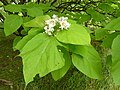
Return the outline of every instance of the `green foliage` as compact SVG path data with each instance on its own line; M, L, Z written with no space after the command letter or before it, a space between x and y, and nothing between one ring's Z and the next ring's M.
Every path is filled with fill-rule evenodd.
M16 37L13 42L13 50L16 50L15 47L17 44L21 39L21 37Z
M119 34L120 28L120 5L119 0L93 0L91 1L87 0L78 2L74 1L73 2L66 0L62 1L50 1L44 0L45 4L41 3L39 4L28 2L28 3L19 1L21 3L16 5L10 4L6 5L2 11L1 15L4 21L4 31L6 36L10 35L13 33L18 36L15 39L13 43L13 50L20 50L20 55L23 60L23 68L24 78L27 85L33 78L38 73L42 77L50 73L51 73L54 80L57 80L63 77L67 72L71 66L75 66L79 71L83 73L87 76L91 78L97 79L101 79L102 77L101 73L102 71L101 59L98 53L91 44L91 40L93 45L101 45L107 48L112 49L112 54L110 51L109 60L110 60L112 55L112 62L109 63L112 69L112 75L115 83L118 85L120 84L119 73L119 65L120 67L119 58L119 50L120 52L119 46L120 32ZM55 27L53 32L49 34L44 30L47 25L45 21L51 19L52 14L56 14L59 16L65 16L69 17L68 22L71 24L70 27L67 27L67 30L59 28L59 23L57 23ZM97 43L93 41L97 41ZM46 28L49 29L49 27ZM44 1L39 1L42 2Z
M12 4L5 6L5 10L12 12L21 12L22 10L23 5L10 5Z
M77 21L81 23L82 23L86 21L89 21L91 19L90 16L91 15L80 15L81 18Z
M66 45L64 45L65 44L73 44L73 48L74 47L75 47L74 45L90 45L90 38L89 34L85 28L83 26L76 24L76 22L72 20L68 20L71 24L70 28L68 30L64 30L59 32L57 32L55 36L49 36L46 34L41 32L45 31L43 29L43 28L45 25L44 21L49 19L51 18L47 15L41 15L43 16L39 16L27 22L26 20L24 24L23 23L24 27L33 27L32 29L28 30L28 35L27 35L21 39L20 37L15 39L14 42L14 47L15 51L17 49L21 51L20 56L22 57L23 61L23 71L26 84L27 84L34 79L31 79L37 74L39 73L40 77L42 77L51 72L52 75L55 80L57 80L64 76L67 72L69 69L71 65L71 59L73 58L70 58L71 56L69 52L69 50L74 53L71 48L66 48ZM87 75L88 76L96 79L100 79L98 75L93 76L95 77L91 76L91 72L88 72L87 68L86 70L80 71ZM96 70L93 70L93 73L96 73L96 71L101 75L100 73L101 71L99 70L100 68L98 64L98 68L96 68ZM82 56L84 57L88 57L90 56L86 54ZM80 47L87 52L89 52L85 49L87 48ZM77 61L77 63L80 63L80 61ZM84 67L84 65L80 65L83 67ZM61 48L57 47L60 46L61 46ZM78 50L81 48L77 48ZM98 57L99 59L99 56L95 56ZM61 44L64 43L64 44L63 45ZM86 62L85 62L86 64L88 63ZM74 57L73 60L74 62ZM98 62L99 63L100 65L100 62ZM30 71L32 70L33 72ZM63 42L61 43L59 42ZM84 60L86 60L85 58Z
M102 3L101 5L100 3L98 7L104 11L106 12L104 13L113 13L114 10L113 7L110 6L110 5L106 3Z
M34 17L38 16L43 15L43 12L41 8L33 7L35 8L28 8L27 10L27 14L32 17Z
M57 48L57 45L59 45L59 41L58 43L54 37L50 37L45 34L41 34L41 33L39 34L34 37L29 41L28 42L23 48L20 55L22 56L23 60L23 70L26 83L26 84L30 82L34 76L38 73L40 74L40 77L42 77L49 73L49 72L59 69L64 66L64 61L65 63L64 59L61 54ZM30 71L32 70L33 72Z
M16 45L16 49L19 49L21 52L20 56L23 58L23 65L24 75L26 83L26 84L29 83L36 74L39 73L41 77L42 77L51 72L52 75L55 80L57 80L62 77L63 77L70 67L71 63L70 55L68 51L64 50L65 48L67 47L61 44L58 41L65 43L66 44L85 45L90 45L90 37L86 29L83 27L77 24L75 24L75 22L71 20L69 20L71 23L70 29L69 30L65 30L61 31L54 37L48 36L37 31L40 31L40 29L33 28L33 29L29 31L27 36L26 36ZM36 23L36 21L33 21L34 20L39 20L39 22L44 23L44 19L45 20L47 19L42 17L44 16L40 16L41 19L36 19L36 18L32 20L32 21L32 23ZM24 24L25 27L26 25L26 23L30 23L28 25L31 27L31 21L29 21ZM57 46L60 46L65 47L64 49L58 48ZM90 77L91 77L90 72L86 73L88 74L84 73L87 75ZM95 76L91 78L98 78L98 76ZM34 70L35 68L35 71L30 73L31 70ZM101 71L97 70L99 73L99 75ZM81 39L78 39L79 35ZM36 27L38 27L43 25L40 25ZM31 66L31 68L27 68ZM83 71L87 72L86 70ZM97 56L98 58L100 57L98 56ZM76 62L79 63L79 62L80 61ZM92 73L97 73L95 72L94 72ZM46 17L45 15L44 17ZM34 27L33 25L32 27ZM88 52L87 50L86 52ZM85 56L87 56L86 54ZM60 52L61 51L63 52ZM99 63L100 65L100 62ZM39 67L40 66L42 67ZM98 68L99 70L99 67Z
M120 74L119 70L120 66L120 53L119 55L120 49L120 35L118 35L114 40L112 46L112 68L111 72L113 77L113 79L116 84L116 85L120 85L120 76L119 78Z
M92 78L99 79L101 79L102 75L101 74L101 69L102 65L101 67L101 61L99 56L95 49L91 46L87 46L83 45L85 46L75 46L72 48L72 52L74 53L72 56L72 61L75 67L80 71L86 75Z
M37 4L33 3L29 3L26 5L18 5L10 4L6 6L5 5L5 10L12 12L27 12L28 14L29 15L33 17L41 15L43 13L44 9L45 11L51 8L49 4Z
M39 16L34 19L31 20L31 21L24 23L24 26L27 27L40 27L38 28L42 27L42 29L45 25L44 21L50 19L50 16L46 15L42 15L44 16Z
M95 31L95 36L96 40L102 40L103 39L109 34L107 30L100 28Z
M71 60L68 50L67 52L64 48L62 49L64 60L65 58L65 65L61 68L52 72L51 73L54 80L58 80L59 79L65 75L69 69L71 65Z
M105 26L106 29L111 30L120 30L120 24L119 20L120 22L120 17L116 19L113 19L110 23Z
M95 11L96 10L91 8L87 10L87 13L91 15L92 18L96 21L100 21L105 20L105 19L104 15L100 14L99 12Z
M90 44L90 37L87 31L83 26L72 23L71 24L70 29L65 31L63 31L57 34L56 37L58 40L64 43L69 44L83 45L87 45Z
M102 45L107 48L111 48L112 43L115 37L120 34L119 32L114 32L114 33L107 35L107 37L103 40Z
M15 49L17 49L21 51L22 49L28 41L32 39L36 34L29 34L31 35L27 35L24 37L16 44Z
M21 17L17 15L8 15L10 16L6 17L4 24L4 31L6 36L7 36L11 34L16 31L17 31L17 29L21 26L23 22L22 17Z

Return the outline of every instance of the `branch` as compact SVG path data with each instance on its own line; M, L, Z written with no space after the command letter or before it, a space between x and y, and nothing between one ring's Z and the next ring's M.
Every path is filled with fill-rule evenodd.
M54 0L51 4L51 6L56 2L58 1L56 0Z
M40 0L37 0L38 4L40 3Z
M12 82L4 79L0 79L0 84L8 85L12 86L14 84Z
M1 21L5 19L3 15L0 13L0 19Z
M26 3L26 0L20 0L20 4L22 4Z

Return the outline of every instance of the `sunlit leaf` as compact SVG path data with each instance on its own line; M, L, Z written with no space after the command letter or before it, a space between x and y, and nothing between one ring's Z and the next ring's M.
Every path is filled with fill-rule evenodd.
M23 26L28 27L44 27L45 25L45 20L51 19L50 18L50 16L46 15L42 15L44 16L39 16L32 20L23 24L25 25Z
M82 26L74 23L75 22L72 22L70 28L67 30L60 31L56 36L59 41L64 43L71 44L82 45L86 45L90 44L90 38L89 34L86 29Z
M107 29L110 30L120 30L120 17L116 18L118 19L114 19L104 27Z
M34 8L28 8L27 10L27 14L30 16L35 17L43 15L43 12L41 8L37 7L32 7Z
M21 12L22 10L22 6L24 5L18 5L10 4L6 6L5 5L5 10L12 12Z
M6 17L4 24L4 31L6 36L10 35L11 34L16 31L17 31L18 28L22 25L23 21L22 17L21 17L17 15L8 15L10 16Z
M69 52L68 53L65 49L63 52L63 57L65 60L65 65L60 69L56 70L52 72L51 73L54 80L57 80L61 78L66 74L69 69L71 65L71 60Z
M113 40L112 49L112 69L111 74L112 72L113 79L116 85L120 85L120 35L119 35Z
M80 71L86 75L91 78L97 79L101 79L102 77L101 72L102 68L101 61L100 57L95 49L91 46L74 46L76 47L72 48L72 52L74 53L72 56L72 61L74 66Z
M59 44L59 42L53 37L51 36L50 38L48 35L41 33L39 34L34 37L29 41L28 42L22 49L20 54L23 60L23 71L26 84L27 84L31 81L32 81L34 76L39 73L40 77L42 77L51 72L55 70L59 69L63 67L65 63L65 61L63 57L57 48L57 47Z

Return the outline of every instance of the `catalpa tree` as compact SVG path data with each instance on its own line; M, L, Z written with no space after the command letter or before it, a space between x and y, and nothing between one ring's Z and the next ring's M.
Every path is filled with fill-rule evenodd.
M98 42L98 46L100 45L104 48L110 49L110 53L108 56L109 58L108 63L111 68L111 73L114 81L116 85L120 85L120 69L119 71L120 65L120 31L120 1L118 0L60 0L33 0L35 1L27 0L11 0L13 1L1 0L1 20L4 24L4 32L7 37L12 34L16 35L16 36L13 42L13 50L19 50L20 52L19 56L22 57L23 67L23 72L26 85L33 80L33 78L37 73L41 78L50 73L55 81L63 77L67 72L71 66L75 67L81 72L87 76L94 79L102 80L102 65L101 58L96 50L93 46L93 42Z

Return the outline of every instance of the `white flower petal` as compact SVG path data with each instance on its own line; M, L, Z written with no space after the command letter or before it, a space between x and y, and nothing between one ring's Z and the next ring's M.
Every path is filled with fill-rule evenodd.
M54 28L48 27L50 26L45 26L44 29L45 29L45 33L49 34L47 35L52 35L52 32L54 32Z
M58 21L58 16L54 14L52 17L54 20Z
M67 21L61 21L60 24L61 25L60 28L63 29L67 29L71 26L70 25Z
M46 20L45 23L47 25L49 25L49 27L53 27L57 24L56 23L55 19L48 19L50 20Z
M47 30L48 28L48 26L45 26L44 29Z
M58 19L60 21L58 22L65 21L69 18L67 17L61 17Z
M58 18L57 15L53 14L52 18L55 19L53 18Z

